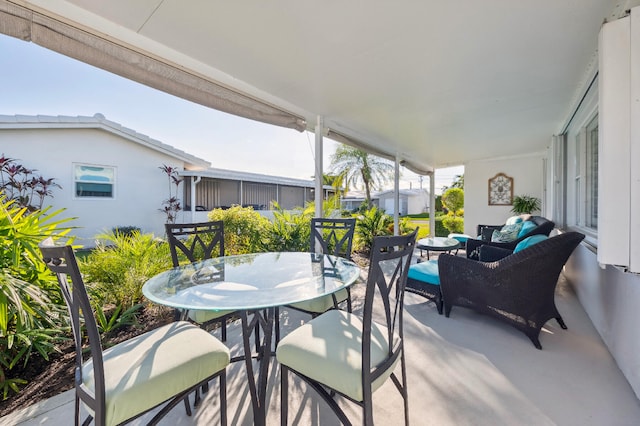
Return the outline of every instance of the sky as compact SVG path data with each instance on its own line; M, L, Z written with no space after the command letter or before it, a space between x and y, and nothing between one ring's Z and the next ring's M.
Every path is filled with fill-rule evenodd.
M208 161L217 168L304 179L312 179L315 166L315 135L249 120L199 105L131 81L28 42L0 34L0 115L45 115L92 116L99 112L109 120ZM450 185L456 177L464 172L462 166L436 170L435 187L438 194L443 185ZM420 188L420 176L401 167L400 188ZM339 144L324 137L323 162L325 174L330 171L330 158ZM11 156L10 147L0 147L0 154ZM428 178L424 178L421 185L428 189Z

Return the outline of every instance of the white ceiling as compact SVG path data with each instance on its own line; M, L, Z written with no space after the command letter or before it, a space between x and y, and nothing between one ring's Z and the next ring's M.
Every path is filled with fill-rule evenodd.
M409 159L425 168L462 164L470 160L543 151L552 135L561 131L597 66L597 37L603 20L617 17L636 0L321 0L228 1L216 0L46 0L16 1L80 24L140 51L145 51L305 117L311 130L318 115L323 116L325 125L366 143L376 150Z

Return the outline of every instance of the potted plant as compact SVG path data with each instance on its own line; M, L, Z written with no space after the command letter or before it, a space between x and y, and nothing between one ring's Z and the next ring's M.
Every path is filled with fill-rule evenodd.
M526 195L519 195L514 197L511 211L516 214L530 214L535 211L539 211L541 206L541 202L539 198Z

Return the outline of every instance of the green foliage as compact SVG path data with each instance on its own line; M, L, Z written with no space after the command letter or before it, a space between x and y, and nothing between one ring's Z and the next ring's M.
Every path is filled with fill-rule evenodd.
M278 204L274 202L274 218L270 225L266 227L264 234L264 243L263 247L265 251L308 251L310 242L310 222L314 212L312 206L304 210L298 209L296 213L287 212L282 210Z
M20 377L8 377L10 370L20 363L26 363L34 352L39 353L45 360L54 349L56 340L61 334L61 329L66 326L66 316L57 282L42 260L38 245L43 240L49 237L57 238L66 234L71 229L60 226L71 219L55 220L55 216L62 211L48 213L48 209L32 212L26 207L21 207L13 200L7 201L5 197L0 197L0 388L5 399L10 392L17 392L20 385L26 383Z
M450 233L447 228L445 228L443 224L443 220L448 216L445 215L440 215L435 217L435 233L434 235L438 237L446 237Z
M264 232L270 226L270 221L255 211L250 207L242 207L235 205L228 209L215 209L208 213L208 219L212 221L224 221L225 255L252 253L262 251L264 246L263 239Z
M141 233L141 229L139 227L135 226L119 226L112 228L111 232L115 235L116 234L122 234L128 237L131 237L134 233L135 232Z
M511 211L516 214L529 214L535 211L539 211L541 206L541 202L539 198L525 195L520 196L514 196L513 203Z
M104 309L96 309L95 312L96 321L99 331L104 334L112 332L122 327L136 324L137 320L136 313L144 306L141 304L136 304L122 313L122 307L118 306L112 311L108 317Z
M442 195L436 195L435 198L435 211L438 212L442 211L443 210Z
M371 206L371 190L381 188L390 180L395 169L393 164L387 160L370 154L360 149L345 145L339 145L335 152L331 158L331 167L333 172L344 177L347 188L351 185L356 188L361 184L365 190L367 207Z
M58 305L53 304L44 290L35 284L22 281L10 275L3 270L0 274L0 388L3 394L3 399L7 398L10 392L19 392L19 386L27 382L18 377L8 377L9 372L21 362L25 365L33 353L37 351L45 360L55 348L55 342L61 331L65 311Z
M81 269L85 275L85 280L92 297L92 302L99 311L104 304L112 304L126 310L134 306L142 300L142 285L151 277L170 268L172 265L168 243L158 240L151 234L142 234L134 231L130 237L121 233L115 234L103 234L97 236L99 243L93 251L82 262Z
M464 191L459 188L449 188L443 193L442 198L442 204L449 212L453 212L454 215L457 215L457 212L464 207Z
M443 217L441 222L444 227L451 233L464 233L464 218L459 216L454 215L450 213Z
M9 274L30 283L35 283L46 289L54 302L62 302L56 281L52 277L42 260L38 245L43 240L49 237L61 237L66 235L72 228L61 226L72 219L68 218L56 220L56 216L64 210L49 212L50 208L40 211L31 212L25 207L20 207L13 201L6 201L5 197L0 197L0 268Z
M393 218L377 208L373 207L357 218L355 233L354 245L356 250L365 252L369 252L373 242L374 237L384 235L389 235L393 232L388 231L393 224Z

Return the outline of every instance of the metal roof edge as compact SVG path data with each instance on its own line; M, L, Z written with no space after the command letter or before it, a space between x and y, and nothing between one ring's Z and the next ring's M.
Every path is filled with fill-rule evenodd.
M172 146L131 129L113 121L106 119L101 113L97 113L93 116L66 116L60 115L56 116L44 115L0 115L0 129L39 129L56 128L61 129L94 128L103 130L119 136L141 145L168 155L195 166L200 167L207 168L211 166L210 162L185 152Z

